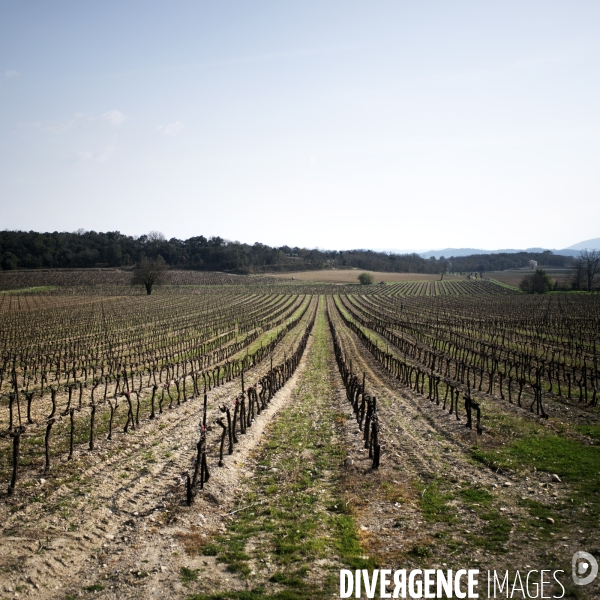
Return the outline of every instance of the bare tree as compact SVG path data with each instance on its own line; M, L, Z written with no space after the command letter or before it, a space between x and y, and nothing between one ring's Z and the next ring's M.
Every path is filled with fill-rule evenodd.
M165 237L163 233L153 230L154 231L150 231L147 235L147 241L150 243L161 243L165 241Z
M598 281L598 275L600 275L600 251L596 250L590 250L586 249L582 251L581 250L579 259L583 262L584 273L588 291L592 291L593 287Z
M577 258L573 261L570 273L570 279L573 289L578 290L582 289L584 286L584 276L585 268L583 260L581 258Z
M145 287L148 295L152 294L152 289L155 284L160 284L163 282L165 273L167 268L166 263L160 254L157 259L153 260L143 257L140 262L140 264L134 273L132 284L137 285L143 284Z
M449 264L448 260L441 256L438 262L438 266L440 271L440 280L443 280L444 275L448 270L449 272Z

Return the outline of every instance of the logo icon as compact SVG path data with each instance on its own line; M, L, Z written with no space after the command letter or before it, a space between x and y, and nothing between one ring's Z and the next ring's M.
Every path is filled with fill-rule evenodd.
M598 563L592 555L583 551L578 551L573 555L572 562L572 577L575 584L583 586L592 582L596 577L598 573Z

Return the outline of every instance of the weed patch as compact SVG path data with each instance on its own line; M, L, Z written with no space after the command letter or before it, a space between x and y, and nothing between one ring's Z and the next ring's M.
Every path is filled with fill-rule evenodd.
M180 578L182 583L186 584L192 582L197 581L198 577L198 574L196 570L190 569L186 567L181 567L180 574Z
M478 450L473 453L475 457L485 463L505 469L521 467L535 468L539 471L558 474L564 483L569 484L573 492L572 505L586 508L588 524L592 519L596 524L600 519L600 507L596 501L600 490L600 447L586 444L570 438L556 435L542 435L523 438L506 445L501 449L489 452ZM591 433L595 433L597 427L590 426L586 429Z
M94 592L103 591L105 587L100 584L94 584L83 588L84 591L89 592Z
M424 519L430 522L436 522L451 523L455 521L455 517L452 510L449 509L448 502L452 499L453 495L449 492L442 490L442 483L436 480L426 486L421 487L419 495L419 503Z

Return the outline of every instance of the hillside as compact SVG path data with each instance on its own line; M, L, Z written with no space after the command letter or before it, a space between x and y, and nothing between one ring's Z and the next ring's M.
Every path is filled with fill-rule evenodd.
M201 235L184 240L173 238L168 240L155 232L137 237L125 235L117 231L104 233L92 231L42 233L18 231L1 231L0 236L0 267L4 270L50 268L92 268L133 266L144 256L152 257L162 256L170 267L207 271L219 271L243 274L285 272L339 268L354 268L372 271L407 273L427 273L485 271L493 271L525 267L531 259L543 266L559 268L569 266L572 257L555 255L550 251L489 254L475 254L451 259L431 257L426 259L416 254L395 254L362 249L335 251L284 246L272 247L257 242L251 245L216 237L207 238Z

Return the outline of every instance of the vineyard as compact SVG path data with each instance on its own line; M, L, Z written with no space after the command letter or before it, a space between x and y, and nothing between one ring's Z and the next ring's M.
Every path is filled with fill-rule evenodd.
M597 294L522 295L510 286L480 279L417 280L364 286L188 271L169 271L167 280L150 296L130 284L131 273L117 269L0 272L0 476L1 494L0 597L74 598L94 595L109 598L338 598L340 568L471 568L509 570L536 568L569 570L575 550L600 551L600 369L600 300ZM565 576L566 597L582 597Z

